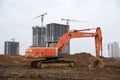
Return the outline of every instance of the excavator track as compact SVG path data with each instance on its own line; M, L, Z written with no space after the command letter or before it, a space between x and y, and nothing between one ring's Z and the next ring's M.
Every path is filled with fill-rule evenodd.
M39 60L35 61L32 61L31 63L31 67L36 68L44 68L57 67L74 67L75 66L75 62L74 61L62 60Z

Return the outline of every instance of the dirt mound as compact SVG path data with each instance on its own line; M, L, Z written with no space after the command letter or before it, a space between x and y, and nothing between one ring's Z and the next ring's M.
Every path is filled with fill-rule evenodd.
M90 64L96 59L94 55L93 57L90 53L81 52L83 53L77 53L73 55L65 55L64 58L60 58L63 59L70 60L74 60L77 65L76 67L71 67L73 68L68 67L58 68L51 68L39 69L31 68L29 65L29 64L33 59L27 59L23 56L17 55L13 56L7 55L0 55L0 80L120 80L120 59L109 58L105 58L104 56L103 60L105 63L105 68L101 69L89 69L88 66Z
M77 66L86 67L88 67L89 63L90 64L96 59L94 55L93 57L90 53L83 52L81 53L76 53L73 55L65 55L64 59L72 60L75 61Z
M0 64L18 64L26 62L27 60L24 56L18 55L0 55Z

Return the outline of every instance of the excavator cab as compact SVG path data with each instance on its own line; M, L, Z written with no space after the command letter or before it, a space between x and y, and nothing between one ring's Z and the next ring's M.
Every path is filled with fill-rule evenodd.
M47 42L47 47L54 47L55 46L57 42Z

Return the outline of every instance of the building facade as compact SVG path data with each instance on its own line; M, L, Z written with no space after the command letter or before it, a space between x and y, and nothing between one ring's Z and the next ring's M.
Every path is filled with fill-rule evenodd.
M45 47L46 45L46 28L44 27L34 26L36 27L32 27L32 33L33 37L32 35L33 39L33 43L32 46L35 47Z
M5 41L4 46L4 54L13 55L18 55L19 53L19 42L7 41Z
M46 34L47 38L46 39L46 43L50 43L49 46L54 46L58 41L61 37L62 35L69 31L69 26L61 24L55 23L49 23L51 24L47 24L46 27ZM70 44L69 41L65 49L64 53L70 53Z
M108 56L111 57L117 58L120 57L119 46L120 45L116 42L114 42L109 44L108 45Z

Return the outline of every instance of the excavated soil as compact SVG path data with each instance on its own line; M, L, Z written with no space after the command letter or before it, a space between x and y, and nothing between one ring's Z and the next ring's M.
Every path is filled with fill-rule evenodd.
M30 62L34 59L27 59L23 56L15 55L17 56L4 55L0 55L0 80L120 80L120 59L109 58L105 58L104 56L103 60L105 63L105 67L100 69L96 68L91 68L87 67L95 60L95 57L91 55L89 54L91 53L77 53L73 55L65 55L65 57L61 59L70 60L74 60L76 64L76 66L74 67L68 67L50 68L45 68L41 69L33 68L30 67Z

